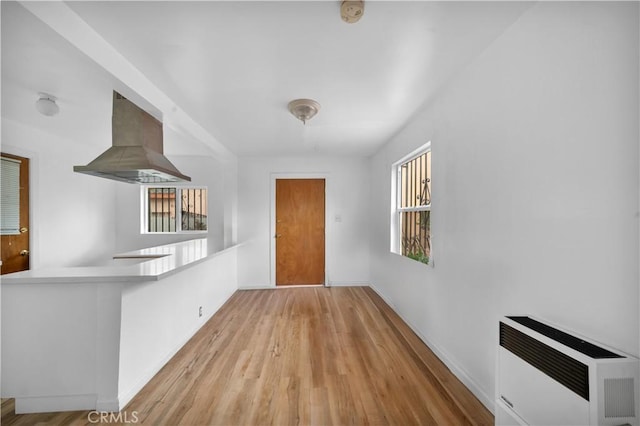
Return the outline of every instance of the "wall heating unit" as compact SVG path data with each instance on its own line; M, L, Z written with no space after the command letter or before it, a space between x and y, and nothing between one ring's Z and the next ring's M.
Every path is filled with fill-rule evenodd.
M524 316L510 316L502 318L499 324L499 342L497 354L495 425L603 425L607 426L628 425L639 426L639 359L532 317Z

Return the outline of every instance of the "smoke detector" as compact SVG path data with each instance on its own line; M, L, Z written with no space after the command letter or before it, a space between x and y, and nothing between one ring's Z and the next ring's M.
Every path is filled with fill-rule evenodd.
M342 20L348 23L354 23L360 20L364 12L364 0L343 0L341 4L341 16Z

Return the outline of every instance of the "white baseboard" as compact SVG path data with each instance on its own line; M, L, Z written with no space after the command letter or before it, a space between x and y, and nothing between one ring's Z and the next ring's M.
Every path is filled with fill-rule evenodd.
M375 291L393 310L432 351L449 369L478 399L493 415L495 411L494 399L488 396L463 368L451 360L447 353L427 338L409 321L402 314L388 298L377 288L372 283L368 286Z
M274 289L277 287L270 285L257 285L253 286L246 286L240 287L237 289L241 291L246 290L259 290Z
M99 412L119 412L120 408L119 399L98 399L96 403L95 410Z
M58 396L15 398L15 413L19 414L70 411L92 410L96 408L96 394L87 394L85 395L72 395Z
M294 288L303 288L322 287L322 283L317 285L284 285L280 286L264 285L247 286L239 287L238 290L266 290L271 289ZM369 282L353 281L330 282L323 287L357 287L369 286Z
M365 286L365 287L369 286L369 282L361 281L330 281L327 287L360 287Z
M277 286L269 284L262 285L252 285L242 286L238 287L238 290L261 290L268 289L285 288L308 287L312 287L315 285L295 285ZM356 287L369 286L369 281L329 281L323 286L327 287ZM322 286L322 284L320 284L316 286Z

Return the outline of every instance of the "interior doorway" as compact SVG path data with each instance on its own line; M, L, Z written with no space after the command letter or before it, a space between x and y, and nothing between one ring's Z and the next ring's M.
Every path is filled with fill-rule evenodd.
M276 179L275 186L275 250L276 254L275 265L275 274L276 286L299 285L320 285L325 283L325 179Z
M0 230L1 260L0 273L4 274L26 270L30 269L30 255L29 236L30 232L29 217L29 159L9 154L0 153L1 159L0 167L1 177L1 189L2 199L0 205L1 217Z

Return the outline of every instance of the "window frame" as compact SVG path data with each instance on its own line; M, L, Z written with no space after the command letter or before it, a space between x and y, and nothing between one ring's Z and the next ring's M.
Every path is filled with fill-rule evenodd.
M193 185L185 186L179 185L155 184L153 185L143 185L140 192L141 202L141 219L140 221L142 234L153 235L200 234L207 234L209 230L209 204L208 206L209 198L208 187L203 185ZM176 204L176 231L149 231L149 214L148 191L155 188L163 188L174 189L176 192L176 200L182 200L182 190L198 190L205 189L207 192L207 209L206 230L182 230L182 208Z
M432 202L431 197L428 205L408 207L401 207L402 203L402 192L400 187L402 183L402 165L406 164L430 151L431 153L431 140L392 164L391 195L391 225L390 240L391 244L390 251L403 257L412 258L402 253L402 214L406 212L415 212L426 211L431 212ZM433 267L434 263L433 258L433 245L430 243L428 263L419 262ZM430 222L429 231L429 239L432 243L432 228ZM431 222L431 213L429 221Z
M2 200L0 203L0 208L2 220L2 227L0 227L0 235L7 236L15 236L21 234L20 230L21 226L20 222L21 216L21 188L22 162L21 160L10 157L3 154L0 159L4 163L0 167L2 174L0 180L2 183ZM11 226L7 227L7 221Z

